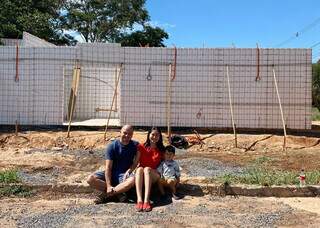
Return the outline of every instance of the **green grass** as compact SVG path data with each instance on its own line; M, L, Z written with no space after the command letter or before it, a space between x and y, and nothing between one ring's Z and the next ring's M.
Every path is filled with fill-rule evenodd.
M312 121L320 121L320 111L315 107L313 107L312 110Z
M3 171L0 171L0 183L4 183L7 184L12 183L16 183L20 182L20 180L18 175L18 171L16 170L7 170Z
M27 197L32 195L32 191L30 189L23 186L3 186L5 187L0 187L0 198L6 196L12 196Z
M0 171L0 184L2 184L0 187L0 198L6 196L13 196L11 195L22 197L26 197L31 195L32 194L31 190L23 186L19 185L6 185L9 184L16 184L20 182L20 179L18 175L18 171L16 170L7 170L3 171Z
M237 184L246 184L253 185L270 186L275 185L279 186L284 185L299 185L299 178L298 180L299 172L295 172L289 171L273 170L267 169L267 164L273 160L267 157L261 157L253 161L245 170L242 174L235 174L227 173L217 177L211 180L217 181L222 183ZM320 171L311 171L305 173L306 177L306 185L315 185L320 183Z

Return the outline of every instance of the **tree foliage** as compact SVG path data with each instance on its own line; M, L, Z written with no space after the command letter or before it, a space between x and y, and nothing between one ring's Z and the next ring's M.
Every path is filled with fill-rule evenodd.
M86 42L103 42L108 41L112 42L126 30L132 28L134 24L142 24L150 19L147 11L144 6L146 0L80 0L76 1L72 0L68 0L65 6L66 15L62 21L66 29L77 31L82 35Z
M147 24L142 31L137 31L127 34L123 34L116 39L116 43L117 42L121 43L122 46L139 46L158 47L164 47L164 39L168 39L168 34L162 29L158 27L154 28L148 25Z
M0 6L0 36L8 38L22 38L23 31L25 31L56 44L63 44L65 43L70 44L74 39L70 36L63 34L59 22L60 10L64 2L63 0L2 0Z
M320 59L317 63L313 64L312 69L312 100L313 106L317 107L320 111Z

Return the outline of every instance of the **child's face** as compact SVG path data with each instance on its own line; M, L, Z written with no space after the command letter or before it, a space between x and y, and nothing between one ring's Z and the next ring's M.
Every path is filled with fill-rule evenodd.
M174 156L175 155L171 152L166 151L164 155L164 158L166 161L173 160Z

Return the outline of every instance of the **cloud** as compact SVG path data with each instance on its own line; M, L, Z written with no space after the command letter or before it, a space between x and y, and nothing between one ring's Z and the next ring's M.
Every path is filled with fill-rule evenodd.
M151 21L146 23L154 27L159 27L165 29L175 28L176 26L175 24L165 23L164 23L157 21Z

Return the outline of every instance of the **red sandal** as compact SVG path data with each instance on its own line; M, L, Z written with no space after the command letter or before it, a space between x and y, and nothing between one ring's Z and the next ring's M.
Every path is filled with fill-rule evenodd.
M138 212L142 212L143 210L143 204L144 206L143 202L137 202L137 204L135 206L136 211Z
M147 202L143 204L143 211L146 212L150 212L152 210L152 206L151 206L150 202Z

